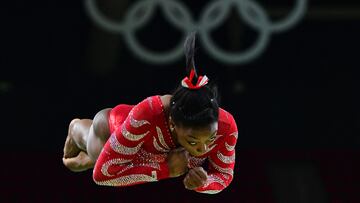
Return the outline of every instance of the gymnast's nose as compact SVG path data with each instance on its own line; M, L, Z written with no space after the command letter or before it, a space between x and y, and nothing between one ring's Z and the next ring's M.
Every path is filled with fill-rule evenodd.
M203 154L207 152L208 148L209 147L205 144L201 144L196 150L197 152Z

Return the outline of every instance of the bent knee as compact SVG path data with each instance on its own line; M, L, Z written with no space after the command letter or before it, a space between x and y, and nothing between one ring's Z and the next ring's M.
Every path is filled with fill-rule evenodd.
M96 114L93 120L93 129L95 136L99 138L104 141L105 139L106 141L110 134L110 132L108 118L111 108L107 108L100 111Z

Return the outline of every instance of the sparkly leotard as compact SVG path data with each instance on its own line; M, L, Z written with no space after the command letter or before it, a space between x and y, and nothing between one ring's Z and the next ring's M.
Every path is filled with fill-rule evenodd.
M129 105L120 105L112 109L109 118L109 126L112 134L104 146L96 163L93 172L93 178L96 183L100 185L117 186L129 186L149 182L158 181L162 179L169 178L169 172L166 158L169 151L176 148L171 136L163 106L159 96L153 96L145 99L135 106ZM208 162L206 170L208 174L208 179L205 185L196 189L197 192L213 194L221 191L229 185L233 178L235 159L235 147L238 134L236 124L232 115L221 108L219 110L218 130L216 138L212 145L209 146L210 150L204 155L200 157L196 157L190 156L189 164L189 168L203 166L206 161Z

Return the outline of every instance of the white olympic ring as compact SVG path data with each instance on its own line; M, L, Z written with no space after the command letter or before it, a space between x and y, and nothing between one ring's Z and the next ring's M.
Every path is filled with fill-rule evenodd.
M176 60L183 56L183 42L187 34L194 30L198 31L201 40L207 51L215 58L227 64L241 64L249 62L259 56L265 49L272 33L278 33L289 29L297 23L304 16L307 6L307 0L297 0L293 10L286 18L279 22L271 22L264 9L258 3L253 0L214 0L207 5L200 17L199 23L194 22L190 13L182 3L176 0L145 0L139 1L130 8L123 22L115 22L105 17L99 10L96 5L96 0L85 0L86 10L97 25L111 32L123 34L126 42L130 48L137 56L146 61L159 64L168 63ZM220 26L225 20L230 12L231 6L236 6L237 11L247 24L260 33L257 42L246 50L239 53L229 53L217 47L209 35L210 31ZM148 50L139 43L135 36L135 31L148 22L153 14L158 5L169 22L184 33L183 38L177 46L171 50L161 53Z

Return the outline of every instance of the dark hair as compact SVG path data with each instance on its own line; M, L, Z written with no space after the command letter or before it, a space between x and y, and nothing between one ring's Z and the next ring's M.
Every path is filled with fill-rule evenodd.
M175 124L180 125L187 127L203 127L217 121L218 119L218 111L219 109L217 89L215 85L211 84L207 84L199 89L188 89L180 84L174 92L172 97L170 101L170 115L172 119ZM198 79L198 76L196 71L194 59L195 51L195 43L196 33L192 32L186 39L184 44L186 60L186 67L187 75L189 75L191 70L194 70L195 74L193 81L191 81L194 85Z

